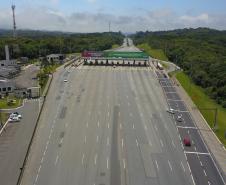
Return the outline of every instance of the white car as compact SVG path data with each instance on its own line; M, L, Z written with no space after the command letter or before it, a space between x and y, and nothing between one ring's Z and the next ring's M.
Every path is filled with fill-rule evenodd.
M177 117L177 121L180 122L182 122L183 121L182 116L183 115L178 115Z
M17 112L13 112L15 113L11 113L9 118L11 118L18 117L16 118L22 119L22 115Z
M166 111L172 114L175 114L175 110L171 108Z
M19 122L20 120L20 118L16 117L12 117L7 120L10 122Z
M64 82L68 82L67 78L66 80L65 78Z

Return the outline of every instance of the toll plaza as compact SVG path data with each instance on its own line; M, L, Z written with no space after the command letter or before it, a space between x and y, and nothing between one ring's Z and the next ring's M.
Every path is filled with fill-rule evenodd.
M82 53L82 57L84 61L84 65L107 65L126 66L149 66L150 62L149 61L149 56L144 52L131 52L111 51L100 52L96 51L85 51Z

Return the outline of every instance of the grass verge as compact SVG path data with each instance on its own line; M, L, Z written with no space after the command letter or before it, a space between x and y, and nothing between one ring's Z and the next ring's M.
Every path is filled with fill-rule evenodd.
M167 61L168 61L168 59L166 55L164 53L162 49L155 49L151 48L148 44L144 43L145 44L141 44L137 46L139 48L143 50L152 57L160 60Z
M121 47L117 44L113 44L115 45L112 45L112 49L115 49Z
M9 117L9 113L6 113L0 112L0 120L2 124L1 126L0 124L0 128L5 124Z
M200 111L212 129L214 125L214 121L215 111L213 110L201 110L204 109L211 109L216 108L218 109L217 120L217 127L218 129L214 131L222 143L226 146L226 140L225 136L226 132L226 109L221 106L218 104L208 96L205 93L204 89L198 86L191 82L190 78L183 72L179 72L175 74L175 75L177 79L196 105L196 106L200 108Z
M21 99L14 97L10 98L6 97L2 99L0 99L0 109L9 109L16 108L22 105L22 99ZM9 104L10 99L11 100L15 100L16 101L11 104Z

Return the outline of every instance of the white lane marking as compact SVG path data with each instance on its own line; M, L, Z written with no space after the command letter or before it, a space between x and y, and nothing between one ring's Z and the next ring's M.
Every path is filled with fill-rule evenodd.
M110 112L108 110L108 118L110 116Z
M181 165L184 172L185 172L185 169L183 164L181 160Z
M166 99L169 101L174 101L183 102L183 100L177 99Z
M61 138L60 143L61 145L63 142L64 138Z
M89 111L89 115L91 115L91 111Z
M156 131L158 131L158 129L156 125L154 125Z
M96 165L97 159L97 155L96 153L94 160L94 164Z
M152 143L150 139L147 141L149 141L149 145L152 146Z
M133 123L133 129L135 129L135 125Z
M205 175L206 177L207 175L205 169L203 169L203 171Z
M38 174L39 174L42 166L40 165L38 170Z
M58 154L55 161L55 164L56 166L59 158Z
M170 168L171 172L172 171L172 167L170 161L168 159L168 164Z
M126 97L128 100L128 95Z
M43 154L44 157L46 153L46 149Z
M84 141L86 144L87 139L86 135Z
M211 185L210 181L208 181L208 185Z
M87 129L89 125L87 121L86 125Z
M107 157L107 169L109 169L109 159Z
M68 127L68 123L66 123L65 125L66 129Z
M108 130L110 126L108 122Z
M83 153L82 160L82 165L84 162L85 155Z
M96 141L99 142L99 136L97 136Z
M36 175L35 184L37 182L39 175L39 174Z
M122 129L122 124L120 122L120 129Z
M200 160L200 165L203 166L202 162Z
M124 140L122 138L121 143L123 149L124 144Z
M137 138L136 140L136 144L138 147L139 144Z
M109 136L107 139L107 146L109 146Z
M164 145L163 146L163 141L160 139L161 146L163 147Z
M44 159L44 157L42 157L41 161L41 165L43 163Z
M100 125L100 124L99 120L98 123L98 129Z
M177 128L190 129L197 129L197 127L187 127L181 126L177 126Z
M176 147L174 141L172 139L172 143L173 147Z
M195 152L184 151L185 154L193 154L206 155L210 155L210 153L207 153Z
M124 170L126 167L125 158L124 160L123 158L123 164Z
M155 160L155 163L158 170L159 170L159 166L158 165L157 160Z
M144 127L146 131L147 129L147 127L145 123Z
M118 115L119 116L122 114L119 112Z
M130 103L128 101L128 106L130 106Z

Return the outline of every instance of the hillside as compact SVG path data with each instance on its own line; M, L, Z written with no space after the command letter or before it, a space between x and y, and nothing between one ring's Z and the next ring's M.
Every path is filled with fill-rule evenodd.
M194 83L204 88L205 92L209 96L224 107L226 107L226 31L221 31L205 28L200 28L196 29L184 29L171 31L153 32L137 32L133 37L135 45L146 43L153 49L162 49L165 53L169 60L175 63L181 67L192 79Z
M0 30L0 60L5 58L4 45L9 45L10 50L12 58L16 58L26 56L30 58L36 58L40 56L45 56L52 53L75 53L80 52L84 50L102 50L111 49L113 44L122 45L124 36L120 32L102 33L88 33L84 34L80 33L74 33L54 32L22 30L18 31L16 40L11 37L12 33L8 30Z

